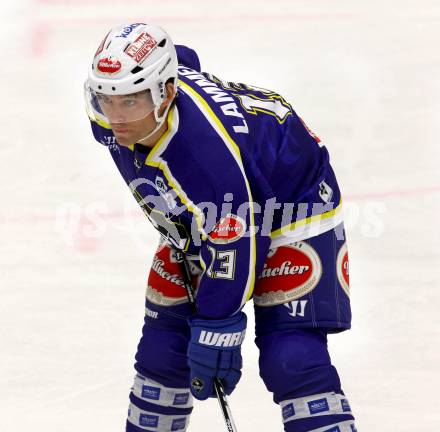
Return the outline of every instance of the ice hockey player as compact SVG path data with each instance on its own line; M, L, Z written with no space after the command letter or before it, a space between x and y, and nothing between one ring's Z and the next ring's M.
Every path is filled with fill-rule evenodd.
M156 25L133 23L112 28L96 51L85 86L87 109L95 139L107 147L120 173L145 214L161 234L161 242L155 254L147 285L145 323L136 356L136 372L126 426L128 432L161 431L185 431L188 426L194 397L201 400L214 397L213 380L219 377L229 395L240 380L242 366L241 347L246 327L245 303L253 297L261 378L281 409L284 430L290 432L355 432L354 417L327 349L327 335L351 328L347 250L341 210L341 196L326 149L282 97L275 92L249 85L225 81L201 70L197 53L186 46L175 46L167 33ZM191 312L175 250L181 250L190 264L196 294L197 314Z

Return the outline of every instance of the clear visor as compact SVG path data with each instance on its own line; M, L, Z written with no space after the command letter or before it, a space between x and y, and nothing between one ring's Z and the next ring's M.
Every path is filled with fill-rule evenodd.
M146 90L132 94L122 95L107 95L95 91L85 82L85 99L87 112L91 120L101 124L103 122L109 125L126 123L141 120L150 114L155 108L150 91Z

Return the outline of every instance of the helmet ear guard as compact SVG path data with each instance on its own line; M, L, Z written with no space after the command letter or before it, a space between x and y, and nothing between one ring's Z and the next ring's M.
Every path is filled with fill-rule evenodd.
M153 132L148 135L141 140L143 140L147 138L153 134L157 130L161 127L165 120L172 105L172 102L170 102L164 111L161 117L159 112L162 104L168 97L168 93L165 82L161 81L158 84L158 85L161 102L155 106L154 113L157 125ZM173 83L177 80L174 80L173 82Z

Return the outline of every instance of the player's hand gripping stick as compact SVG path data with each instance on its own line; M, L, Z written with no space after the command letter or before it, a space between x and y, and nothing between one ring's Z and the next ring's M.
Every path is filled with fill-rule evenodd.
M228 432L237 432L231 410L229 406L225 391L222 383L218 377L214 377L212 381L213 387L223 415ZM184 254L180 250L176 250L176 257L181 269L189 303L191 304L194 312L197 312L194 291L191 282L191 276L189 270L188 263L185 258ZM229 381L230 391L232 391L239 379L241 374L239 370L241 367L241 356L235 355L235 362L239 361L238 368L238 375L232 374ZM243 328L243 332L233 332L236 333L242 333L244 337L244 329L246 326L246 316L243 314L234 320L240 325L239 328ZM193 379L192 388L196 388L198 383ZM240 337L237 335L236 340L240 343L243 338L239 341ZM244 319L244 323L240 322ZM234 326L236 330L238 327ZM209 371L207 370L209 378Z

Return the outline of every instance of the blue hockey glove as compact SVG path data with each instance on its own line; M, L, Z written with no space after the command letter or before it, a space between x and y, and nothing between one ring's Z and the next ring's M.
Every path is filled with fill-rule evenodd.
M191 392L195 398L202 400L216 396L214 388L214 378L219 378L223 384L226 394L230 394L234 389L240 379L242 366L241 345L244 339L247 320L244 312L239 312L236 316L221 320L205 320L194 317L190 317L188 321L191 331L191 338L188 348L188 364L190 368Z

